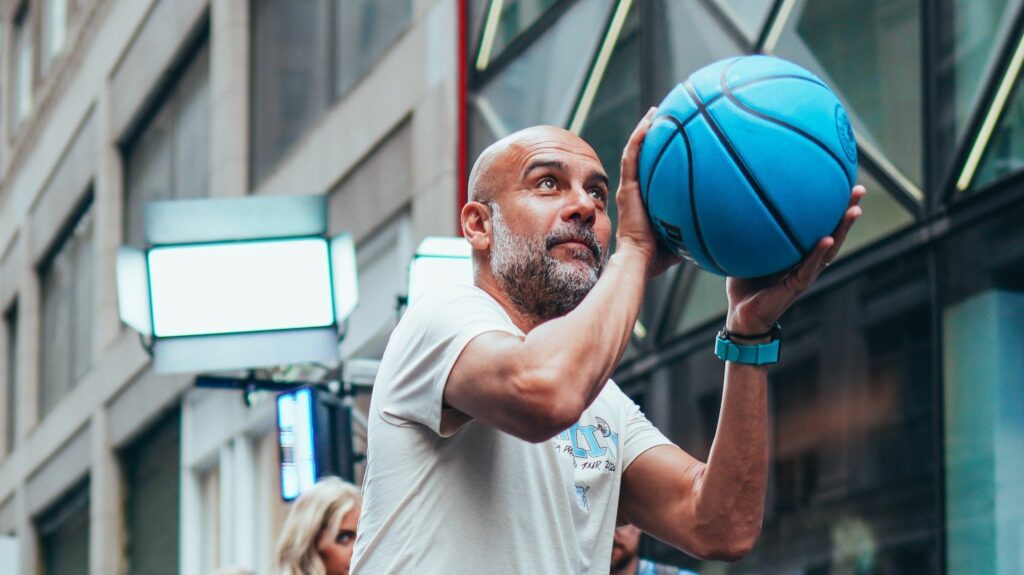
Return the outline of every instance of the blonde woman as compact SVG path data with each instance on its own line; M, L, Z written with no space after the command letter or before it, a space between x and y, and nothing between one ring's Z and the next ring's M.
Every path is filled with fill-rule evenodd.
M360 494L356 487L336 477L327 477L320 480L298 498L291 509L283 527L277 546L278 565L282 575L348 575L361 505Z

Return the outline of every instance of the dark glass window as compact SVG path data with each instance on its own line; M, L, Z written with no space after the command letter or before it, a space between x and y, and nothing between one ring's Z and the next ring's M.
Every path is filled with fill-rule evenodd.
M412 18L412 0L251 0L251 26L250 187L257 187L327 110L333 99L348 92L408 26Z
M146 203L163 200L209 196L209 175L210 135L209 52L207 46L198 51L155 109L153 114L125 146L125 186L124 237L127 244L138 246L143 245L143 208Z
M336 21L335 44L336 49L335 62L335 94L344 95L364 75L411 21L412 13L412 0L335 0Z
M14 448L17 442L18 366L18 312L17 301L4 313L5 357L5 375L6 397L5 422L6 438L5 453L10 453Z
M125 517L128 572L151 575L178 574L180 489L180 411L175 410L163 416L121 453L125 490Z
M478 70L485 68L489 61L500 54L504 49L524 31L531 27L548 9L563 0L491 0L489 10L500 10L497 14L488 13L486 17L489 21L485 26L482 53L477 61Z
M35 519L35 524L39 539L41 569L42 575L87 575L89 571L89 543L90 533L89 510L89 483L88 478Z
M270 172L327 107L332 89L330 82L330 47L328 43L330 6L329 0L291 0L284 2L273 0L253 0L251 7L251 109L250 184L253 188Z
M939 296L941 305L944 406L944 455L946 495L947 561L948 573L996 573L1020 559L1020 505L1024 498L1024 486L1020 472L1024 457L1021 431L1024 427L1024 252L1023 203L1018 199L1012 206L943 240L939 245Z
M34 86L35 76L34 71L35 63L32 27L31 2L23 2L14 19L13 40L13 55L11 77L12 89L11 106L12 128L16 130L32 111L34 94Z
M769 488L763 532L752 553L730 567L729 573L934 573L939 567L940 494L936 488L939 469L936 382L928 272L920 253L866 272L842 286L800 302L784 316L785 331L781 363L769 370L770 450ZM666 431L675 442L695 456L706 460L717 428L722 396L723 364L709 352L717 325L699 328L708 343L665 369L672 380L672 423ZM665 561L696 568L700 564L663 545L654 545L652 552Z
M775 0L714 0L730 19L734 21L749 40L756 40L761 32L775 3Z
M40 339L40 412L43 417L69 392L90 367L92 356L93 282L95 261L93 239L94 221L90 191L84 204L48 257L44 260L39 269L41 322Z

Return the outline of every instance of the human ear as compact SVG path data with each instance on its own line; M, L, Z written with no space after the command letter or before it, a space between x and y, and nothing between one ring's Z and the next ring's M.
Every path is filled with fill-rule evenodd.
M474 250L488 250L491 242L491 216L489 207L483 203L470 201L464 206L460 216L463 235Z

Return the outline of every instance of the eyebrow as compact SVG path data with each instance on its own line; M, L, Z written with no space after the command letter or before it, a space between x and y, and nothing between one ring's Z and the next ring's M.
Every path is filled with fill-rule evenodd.
M564 162L557 160L536 160L527 165L523 173L522 179L526 180L533 171L543 169L552 169L563 172L567 171L567 167ZM597 171L595 171L587 176L586 181L589 183L595 181L604 184L605 188L609 187L609 181L606 175Z
M523 175L523 179L527 178L532 171L543 169L553 169L557 171L565 172L567 168L564 162L557 160L535 160L528 164L524 170Z

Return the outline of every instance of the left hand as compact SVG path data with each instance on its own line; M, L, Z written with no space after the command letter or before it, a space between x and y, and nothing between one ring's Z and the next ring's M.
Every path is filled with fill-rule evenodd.
M837 255L851 227L862 212L859 203L867 191L863 186L858 185L853 188L848 208L833 234L822 238L805 260L793 268L768 276L746 279L731 277L727 278L727 293L729 304L726 329L744 334L765 333L800 295L807 289L824 269Z

